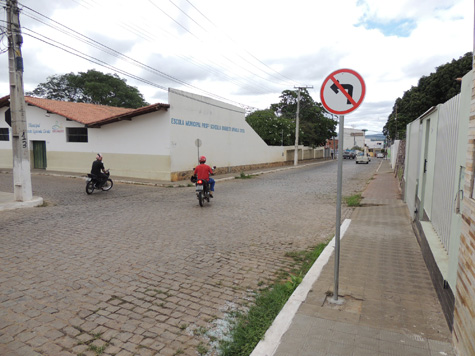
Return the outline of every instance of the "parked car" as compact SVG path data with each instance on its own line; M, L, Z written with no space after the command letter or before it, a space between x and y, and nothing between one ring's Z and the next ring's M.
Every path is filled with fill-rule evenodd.
M355 159L356 155L357 154L353 151L351 150L345 150L343 153L343 159Z
M376 157L379 158L384 158L384 154L380 152L379 154L378 152Z
M368 164L370 160L368 156L363 153L360 153L360 154L356 156L356 160L355 162L356 164L360 163L364 163Z

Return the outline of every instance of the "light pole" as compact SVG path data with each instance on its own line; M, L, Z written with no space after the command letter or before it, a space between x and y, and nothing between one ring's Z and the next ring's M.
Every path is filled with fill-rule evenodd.
M300 93L301 89L313 88L313 86L304 86L302 87L293 87L298 89L297 107L296 118L296 125L295 140L294 159L294 166L297 166L298 162L298 151L299 131L299 120L300 100Z

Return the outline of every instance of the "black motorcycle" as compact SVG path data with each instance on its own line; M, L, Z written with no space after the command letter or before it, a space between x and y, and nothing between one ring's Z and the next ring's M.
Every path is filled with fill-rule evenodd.
M88 174L88 177L86 185L86 192L88 195L93 193L95 189L100 189L103 191L108 191L113 187L113 183L112 179L109 178L110 174L109 170L106 170L105 173L107 177L107 179L101 182L97 176L92 174Z
M210 202L210 197L209 184L210 183L205 180L197 179L196 175L191 176L191 182L195 183L196 191L196 195L199 201L199 206L203 207L205 201Z

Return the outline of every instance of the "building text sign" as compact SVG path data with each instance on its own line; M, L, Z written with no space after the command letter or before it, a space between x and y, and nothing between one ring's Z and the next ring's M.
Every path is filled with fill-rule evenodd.
M352 112L361 104L364 98L366 89L363 78L356 71L349 69L340 69L330 74L324 81L321 88L320 95L322 103L326 110L333 114L342 115Z

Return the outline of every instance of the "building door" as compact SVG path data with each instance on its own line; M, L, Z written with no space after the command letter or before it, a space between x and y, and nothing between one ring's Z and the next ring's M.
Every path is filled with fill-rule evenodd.
M46 142L44 141L32 141L33 143L33 150L34 168L37 169L46 169L47 165L46 154Z

